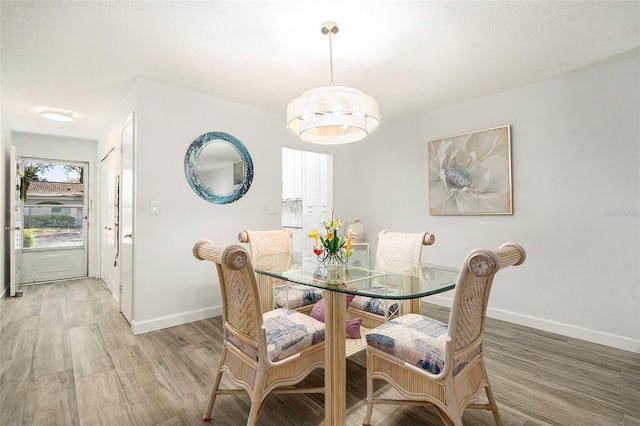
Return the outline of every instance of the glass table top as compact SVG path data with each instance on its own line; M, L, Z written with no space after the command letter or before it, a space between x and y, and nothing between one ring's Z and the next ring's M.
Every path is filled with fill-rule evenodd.
M255 272L279 279L329 290L374 297L385 299L406 299L419 298L451 290L455 287L459 269L430 264L403 265L398 267L387 262L376 261L374 257L356 262L348 262L343 265L328 265L318 261L314 254L305 254L297 253L292 257L276 255L263 257L254 266Z

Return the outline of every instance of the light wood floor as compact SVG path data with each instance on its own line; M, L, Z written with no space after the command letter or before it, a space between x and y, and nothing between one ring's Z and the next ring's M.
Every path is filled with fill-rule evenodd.
M198 425L207 400L214 372L220 356L222 334L220 317L133 337L126 321L117 310L109 292L98 280L86 279L24 287L24 298L4 298L0 303L0 425ZM484 357L505 425L640 425L640 355L495 320L488 320ZM276 395L269 397L259 421L259 425L323 425L323 395ZM360 425L364 414L366 390L364 356L360 352L347 361L347 405L349 425ZM430 408L375 406L372 421L375 425L440 425L440 421ZM246 423L248 398L243 395L217 397L212 425L242 425ZM494 425L490 413L466 411L464 419L466 425ZM447 309L423 303L422 311L440 319L447 319ZM307 380L311 383L322 383L323 375L320 369ZM391 393L386 385L378 383L376 393Z

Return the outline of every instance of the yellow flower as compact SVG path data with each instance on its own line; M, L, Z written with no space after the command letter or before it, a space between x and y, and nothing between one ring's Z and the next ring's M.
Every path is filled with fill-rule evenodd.
M332 240L334 237L335 236L331 233L329 233L326 235L326 239L328 240Z
M317 229L314 228L313 230L308 233L308 238L315 238L318 234Z
M334 229L340 229L340 228L342 225L342 220L338 219L336 219L333 221Z

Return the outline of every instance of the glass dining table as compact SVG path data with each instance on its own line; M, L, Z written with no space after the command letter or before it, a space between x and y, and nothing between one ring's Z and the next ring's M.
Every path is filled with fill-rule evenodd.
M328 265L318 261L314 255L297 253L292 257L273 259L263 259L254 266L255 272L278 279L311 286L323 289L325 297L325 425L340 426L346 425L346 362L347 357L345 324L346 318L346 294L351 294L400 301L413 299L419 303L420 298L452 290L455 286L458 274L458 269L430 264L417 264L410 268L395 269L392 262L384 261L384 270L377 268L383 262L376 262L375 258L342 264L334 264Z

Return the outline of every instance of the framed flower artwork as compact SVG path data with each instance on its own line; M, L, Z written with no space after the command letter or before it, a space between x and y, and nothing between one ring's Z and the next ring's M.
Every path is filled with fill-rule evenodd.
M507 215L513 213L512 196L510 125L454 136L428 142L429 208L430 215Z

